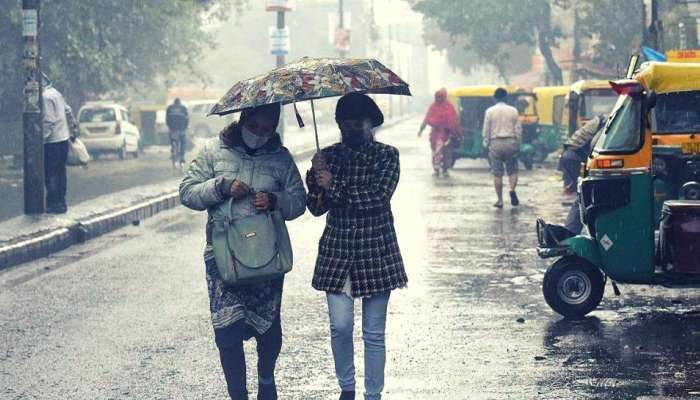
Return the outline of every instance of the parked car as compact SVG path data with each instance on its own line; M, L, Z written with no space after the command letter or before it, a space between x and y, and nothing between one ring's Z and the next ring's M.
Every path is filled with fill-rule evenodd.
M190 121L188 129L192 136L203 137L210 137L217 134L232 120L231 117L207 116L210 111L217 102L217 100L199 100L187 101L185 105L189 108L189 117Z
M138 157L140 145L140 131L131 120L127 109L123 106L114 102L100 101L102 102L88 102L79 109L78 119L81 139L90 153L95 157L100 154L109 153L116 153L120 159L125 159L128 154L132 154L134 158Z

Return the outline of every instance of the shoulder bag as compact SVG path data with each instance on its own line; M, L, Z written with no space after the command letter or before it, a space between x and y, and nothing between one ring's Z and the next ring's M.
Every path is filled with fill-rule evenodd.
M212 241L216 263L220 274L224 282L230 286L238 286L261 282L281 277L292 270L293 258L292 249L289 236L284 219L279 211L268 211L245 217L233 219L232 214L233 199L229 199L224 218L213 220Z

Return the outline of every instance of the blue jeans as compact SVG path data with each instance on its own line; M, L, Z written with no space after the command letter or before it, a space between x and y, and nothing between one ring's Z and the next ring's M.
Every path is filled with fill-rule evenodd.
M384 386L384 371L386 355L385 348L385 332L387 309L390 292L386 292L362 299L362 333L364 344L365 382L365 400L379 400ZM331 334L331 345L335 363L336 374L341 390L346 391L355 391L355 375L353 338L354 316L354 299L345 294L335 294L327 293Z

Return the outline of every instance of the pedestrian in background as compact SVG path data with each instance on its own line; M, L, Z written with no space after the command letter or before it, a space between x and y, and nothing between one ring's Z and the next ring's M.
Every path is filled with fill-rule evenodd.
M483 127L483 138L482 147L487 152L494 180L494 185L497 196L497 201L493 207L503 208L503 181L504 171L508 176L509 180L511 205L518 206L519 202L516 192L518 180L518 158L522 133L522 129L517 109L507 104L506 101L508 94L504 88L498 88L494 94L496 104L486 110Z
M559 169L562 173L565 194L572 194L576 193L576 187L578 178L580 174L581 163L585 161L590 152L593 138L599 130L603 128L607 119L604 115L598 115L587 122L572 135L564 144L564 149L559 161Z
M243 111L239 120L223 130L218 139L210 139L192 162L180 187L181 203L194 210L208 210L207 239L204 256L211 315L215 337L230 397L234 400L247 400L246 369L243 341L256 337L258 358L258 400L276 400L277 395L274 371L282 343L280 313L284 277L259 283L233 287L227 286L223 281L216 265L212 243L213 219L227 214L223 207L229 207L229 199L233 199L232 212L234 218L241 218L270 210L279 210L286 221L304 214L306 194L300 174L289 151L282 146L280 136L275 131L279 120L280 104L273 104Z
M166 109L166 123L169 129L169 134L172 147L173 143L178 143L177 154L172 154L173 162L178 161L184 165L185 160L184 156L187 142L187 129L189 122L189 117L187 107L183 105L180 99L176 98L172 104Z
M330 324L332 353L334 357L336 375L341 389L340 400L351 400L355 398L355 375L353 341L354 299L362 298L362 333L365 351L365 400L379 400L384 386L385 350L385 331L388 301L392 290L406 286L407 279L395 232L390 202L399 180L400 170L398 149L375 141L372 130L384 123L383 115L372 99L365 95L354 93L343 96L338 102L335 117L341 132L342 142L324 149L313 157L312 166L306 179L309 190L307 197L307 207L313 215L320 216L327 213L326 226L320 241L312 285L315 289L326 292Z
M446 178L449 175L448 170L452 165L452 146L447 145L452 140L459 140L461 133L459 125L459 118L457 112L454 107L447 99L447 90L443 88L435 92L435 100L431 105L428 110L424 120L419 129L418 136L419 138L427 125L431 126L430 138L430 142L432 153L432 163L434 171L434 176L438 177L441 171Z
M67 115L72 113L63 96L53 85L47 77L43 93L43 125L44 147L44 170L46 193L46 209L47 213L61 214L67 212L66 194L67 190L67 169L66 171L69 141L75 137L71 132Z

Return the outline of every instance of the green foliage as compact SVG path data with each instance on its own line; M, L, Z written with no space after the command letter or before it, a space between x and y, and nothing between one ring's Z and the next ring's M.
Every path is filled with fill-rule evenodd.
M174 77L183 71L200 76L197 65L203 51L213 43L205 28L210 21L225 17L232 7L243 5L244 0L92 0L43 0L41 6L41 20L40 33L42 60L42 68L73 106L77 106L87 99L107 93L122 93L131 87L148 86L158 77ZM9 11L0 13L0 78L0 122L5 130L17 130L21 111L23 72L21 65L22 44L20 18L21 2L14 0L0 0L0 9Z
M551 5L549 0L523 0L519 1L503 0L410 0L414 9L424 14L426 19L435 21L443 31L459 39L465 49L473 52L482 60L495 66L503 77L507 78L508 65L519 62L510 57L512 45L522 45L530 47L537 45L548 62L549 70L555 81L561 80L561 71L551 55L551 48L556 47L557 41L561 36L561 31L551 24Z
M643 38L642 20L643 12L641 3L637 1L588 0L575 3L579 18L579 31L585 41L593 62L606 67L610 70L614 70L619 66L624 69L628 62L630 55L639 51Z

